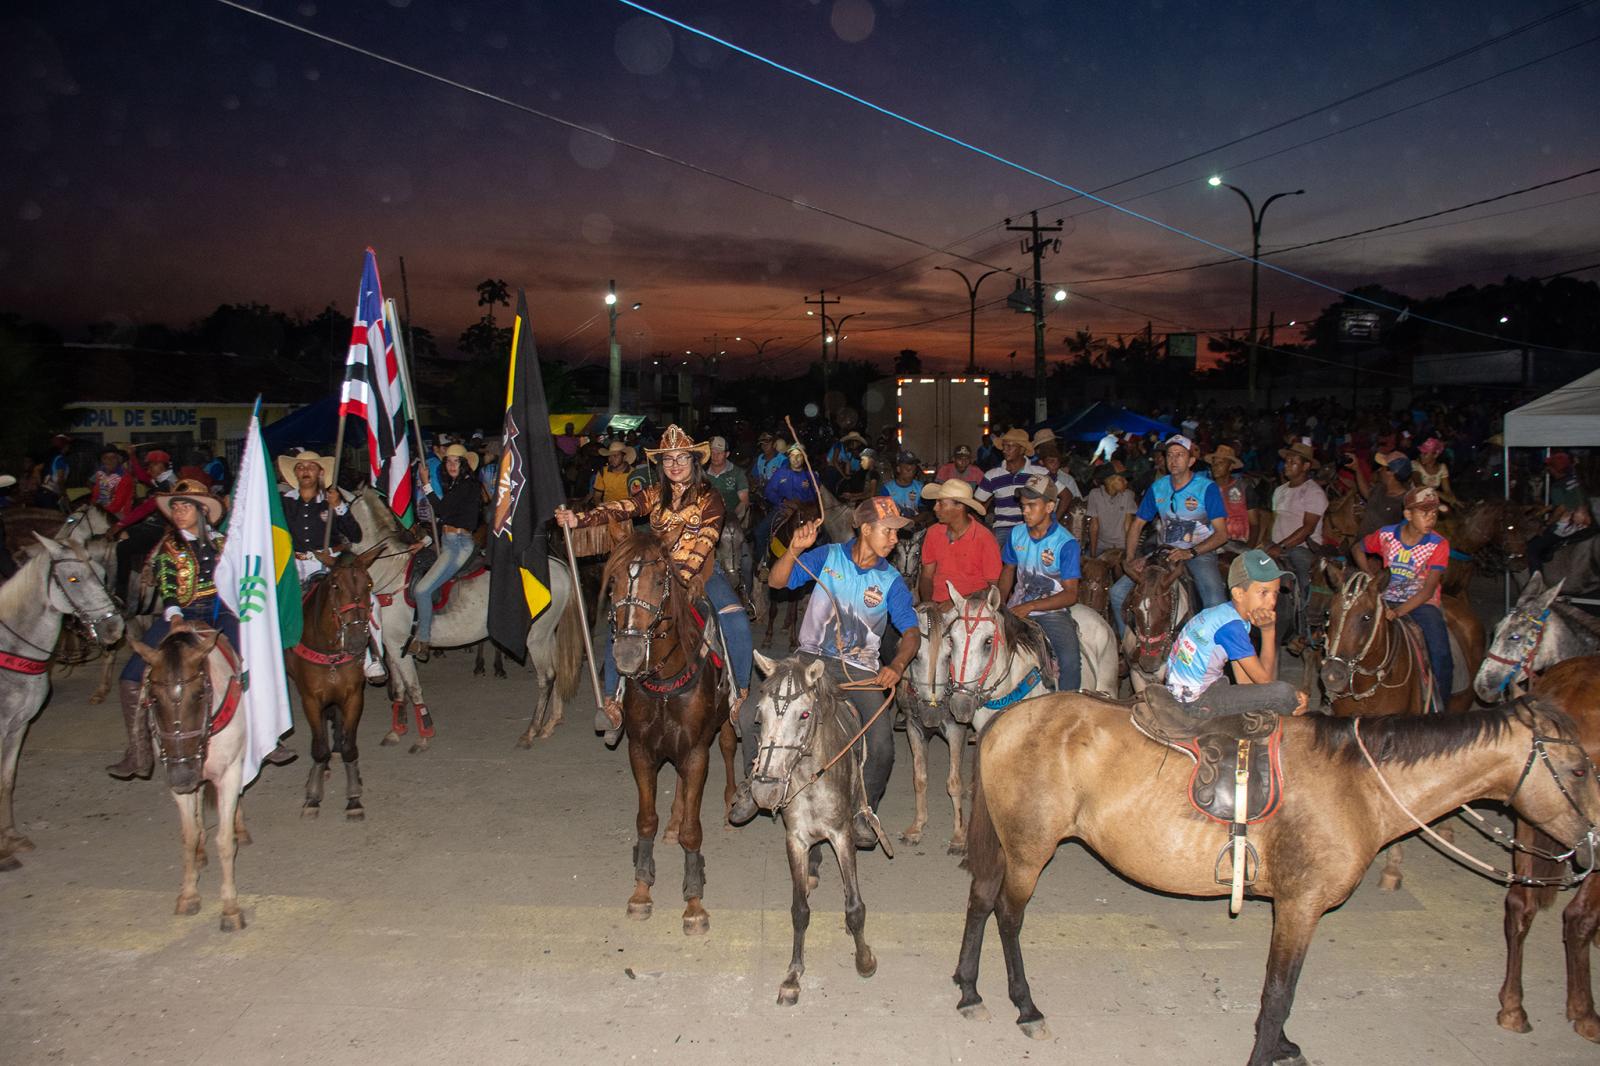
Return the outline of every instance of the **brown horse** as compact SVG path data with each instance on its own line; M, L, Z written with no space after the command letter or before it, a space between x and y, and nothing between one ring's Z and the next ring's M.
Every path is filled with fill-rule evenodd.
M364 820L357 732L364 705L365 683L362 661L369 638L372 583L367 568L385 550L382 542L363 553L343 552L336 557L319 552L328 571L314 580L303 603L304 626L300 642L285 652L286 673L297 689L311 735L312 760L302 817L316 817L320 812L324 783L331 772L332 749L337 747L347 774L347 820Z
M1359 721L1314 716L1282 719L1282 764L1291 773L1276 814L1249 831L1260 860L1251 894L1273 899L1273 929L1250 1066L1306 1061L1283 1032L1309 945L1321 915L1350 897L1382 845L1415 829L1411 815L1431 821L1469 799L1501 800L1561 841L1600 848L1600 790L1569 717L1531 700L1466 714ZM972 875L963 942L954 979L962 992L958 1008L967 1018L987 1016L976 986L983 935L990 913L995 913L1019 1026L1031 1037L1047 1035L1024 973L1020 928L1040 874L1062 840L1076 837L1124 877L1160 892L1203 897L1226 896L1230 887L1216 882L1216 858L1229 840L1230 826L1198 815L1187 796L1187 765L1133 726L1128 707L1080 694L1056 694L1023 702L997 718L979 739L967 866Z
M1600 1044L1600 1016L1596 1012L1591 984L1590 951L1600 940L1600 877L1590 876L1584 881L1562 913L1567 975L1567 1018L1583 1038ZM1580 739L1592 762L1600 762L1600 713L1593 696L1600 687L1600 655L1589 655L1560 662L1537 680L1531 692L1543 702L1563 709L1574 719ZM1556 887L1512 886L1505 899L1506 973L1499 997L1498 1023L1504 1028L1524 1034L1532 1030L1523 1006L1522 965L1524 942L1537 912L1556 901ZM1568 866L1525 851L1517 852L1514 869L1519 875L1546 880L1559 879ZM1518 822L1515 836L1520 846L1548 854L1560 850L1557 843L1525 821Z
M1446 594L1464 596L1473 575L1482 567L1490 572L1499 567L1524 569L1528 541L1543 529L1545 508L1511 503L1503 499L1491 498L1472 505L1457 516L1441 516L1440 531L1450 541L1451 557L1440 587Z
M1164 551L1159 551L1142 562L1128 567L1136 584L1124 604L1124 633L1122 648L1135 694L1142 692L1147 686L1162 683L1172 645L1193 612L1191 593L1183 579L1185 564L1169 562Z
M672 816L685 857L683 929L686 935L701 935L709 931L709 916L701 902L705 882L700 811L712 741L719 741L727 770L724 798L725 813L733 793L736 738L729 717L728 692L713 661L712 637L694 616L700 590L681 587L665 548L650 530L643 530L613 549L601 583L612 604L613 652L619 675L624 679L623 716L630 764L638 791L637 840L633 850L636 886L626 908L630 917L643 920L652 914L651 887L656 879L653 850L659 819L656 804L658 774L669 762L678 773Z
M1389 575L1374 579L1362 570L1348 576L1334 601L1329 618L1326 656L1321 666L1321 678L1335 716L1369 716L1424 713L1430 701L1433 680L1420 633L1409 633L1405 622L1385 619L1381 594ZM1447 711L1463 711L1474 705L1473 678L1484 655L1486 640L1483 624L1463 599L1445 595L1439 603L1448 627L1461 652L1465 669L1456 671L1452 693L1447 695Z

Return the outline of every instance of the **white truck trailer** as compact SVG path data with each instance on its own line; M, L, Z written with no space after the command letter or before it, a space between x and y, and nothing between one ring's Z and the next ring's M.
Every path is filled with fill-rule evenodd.
M897 437L900 449L914 453L929 474L949 460L955 447L964 444L977 451L990 431L988 377L920 376L898 377L896 384L896 407Z

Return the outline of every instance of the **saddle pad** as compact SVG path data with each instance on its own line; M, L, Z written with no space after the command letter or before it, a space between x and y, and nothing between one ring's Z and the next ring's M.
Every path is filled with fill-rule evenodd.
M1240 741L1224 734L1206 733L1178 745L1195 759L1196 764L1189 783L1188 795L1191 803L1200 813L1217 822L1232 823L1235 819L1236 781ZM1271 818L1279 810L1283 788L1280 752L1282 729L1281 721L1267 739L1246 741L1250 750L1247 791L1247 824L1259 824Z
M441 612L447 607L452 590L457 583L476 579L488 571L480 556L474 555L465 568L447 581L435 594L436 601L435 613ZM415 607L415 599L413 593L414 580L426 574L412 575L417 561L415 555L408 564L405 585L405 600L408 606Z

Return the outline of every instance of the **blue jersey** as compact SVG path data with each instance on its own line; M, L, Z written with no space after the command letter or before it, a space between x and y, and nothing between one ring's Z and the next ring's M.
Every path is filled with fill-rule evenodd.
M880 668L879 654L880 638L887 621L904 633L918 626L911 595L899 572L882 559L871 569L861 569L851 557L856 543L854 539L846 543L817 546L802 554L790 575L787 588L801 588L814 574L827 591L812 594L796 645L798 649L826 658L842 659L850 665L875 675Z
M775 472L787 465L788 461L787 456L780 452L776 452L770 458L763 455L757 455L753 467L753 472L756 478L765 481L771 478Z
M909 486L900 486L897 481L892 480L883 485L880 494L888 497L894 500L901 514L906 517L914 517L922 503L921 491L923 483L915 478Z
M1228 602L1201 611L1189 620L1174 643L1167 662L1166 687L1180 701L1191 702L1221 677L1226 663L1249 658L1258 654L1250 640L1250 628L1232 603Z
M810 477L804 472L786 466L777 470L767 482L764 494L767 501L776 507L789 500L807 502L816 501L816 493Z
M1025 524L1014 525L1002 535L1001 564L1016 566L1016 576L1008 606L1039 600L1060 592L1066 582L1080 577L1081 544L1063 527L1053 520L1041 538L1034 538Z
M1180 489L1174 488L1170 476L1162 476L1147 489L1137 515L1144 522L1159 520L1159 541L1161 545L1174 548L1194 548L1213 534L1212 523L1219 518L1226 518L1226 511L1218 486L1208 478L1194 476Z

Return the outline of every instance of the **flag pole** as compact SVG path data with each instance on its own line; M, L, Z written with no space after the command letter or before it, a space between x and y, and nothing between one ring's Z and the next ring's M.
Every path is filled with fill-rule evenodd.
M336 489L341 465L343 446L347 416L344 412L342 403L344 386L341 382L341 401L333 455L334 463L333 474L328 488ZM331 513L328 520L325 524L322 552L326 553L330 550L332 529L334 524Z
M423 471L427 470L426 455L420 429L418 400L410 377L408 348L400 342L398 314L394 299L390 298L385 301L386 316L389 320L394 336L398 369L407 400L407 413L417 450L417 457ZM436 516L430 506L429 517L433 543L437 548L441 543ZM418 488L426 492L430 486L419 484Z
M590 628L584 603L584 596L571 535L571 529L562 524L566 554L572 585L572 593L575 597L578 610L589 672L596 699L597 712L602 710L604 705L604 696L595 663L595 656Z

